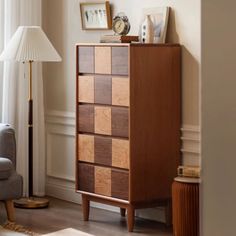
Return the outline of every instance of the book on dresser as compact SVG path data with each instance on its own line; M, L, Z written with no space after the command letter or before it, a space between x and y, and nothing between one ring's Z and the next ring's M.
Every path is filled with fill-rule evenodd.
M84 220L88 220L90 201L94 201L119 207L123 217L127 212L128 230L133 232L135 210L141 208L148 208L158 206L166 206L166 222L171 224L171 185L174 178L177 174L177 168L180 162L181 89L181 47L175 44L108 44L77 44L76 49L77 57L76 68L76 191L82 194L82 203Z

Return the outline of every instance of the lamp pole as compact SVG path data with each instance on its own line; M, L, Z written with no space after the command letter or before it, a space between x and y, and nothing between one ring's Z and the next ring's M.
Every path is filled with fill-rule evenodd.
M33 195L33 106L32 87L32 65L33 61L31 59L29 62L29 96L28 100L29 104L28 117L28 162L29 160L28 167L28 191L29 197L32 197Z
M15 207L24 208L32 208L30 209L43 208L48 207L49 203L49 199L43 198L34 197L33 190L33 108L32 83L33 85L32 76L32 66L33 60L29 60L29 80L28 101L28 106L29 104L28 111L28 198L22 198L18 200L15 200L14 203Z

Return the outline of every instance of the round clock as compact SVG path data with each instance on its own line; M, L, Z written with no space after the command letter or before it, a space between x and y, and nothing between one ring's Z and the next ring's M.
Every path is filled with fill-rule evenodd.
M113 20L112 28L115 33L119 35L127 35L129 33L130 29L130 24L127 16L123 13L118 13L117 16L114 17Z

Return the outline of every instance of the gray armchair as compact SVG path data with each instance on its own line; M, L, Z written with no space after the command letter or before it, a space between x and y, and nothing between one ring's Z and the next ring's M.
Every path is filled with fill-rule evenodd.
M16 173L16 149L15 134L13 128L10 127L10 125L0 124L0 201L4 201L6 208L9 221L15 221L14 213L14 209L13 200L21 198L22 195L23 183L22 177Z

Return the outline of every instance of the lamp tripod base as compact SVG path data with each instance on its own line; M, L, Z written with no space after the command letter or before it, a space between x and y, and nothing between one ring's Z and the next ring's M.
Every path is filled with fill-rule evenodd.
M28 198L22 198L18 200L16 200L14 201L14 205L16 208L33 209L47 208L49 205L49 200L45 198L34 197L30 197Z

